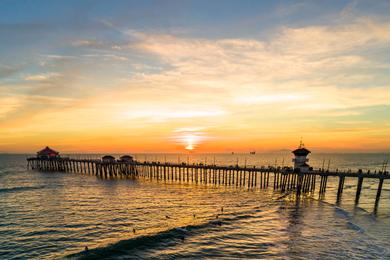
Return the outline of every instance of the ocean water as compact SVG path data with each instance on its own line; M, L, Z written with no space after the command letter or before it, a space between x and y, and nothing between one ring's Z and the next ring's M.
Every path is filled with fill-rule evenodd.
M319 199L317 192L297 199L294 193L273 192L272 188L267 190L209 186L190 184L168 183L138 179L102 179L95 176L71 173L27 171L26 166L26 155L0 155L0 259L55 259L59 258L80 259L198 259L203 258L244 259L390 259L390 182L385 180L379 207L374 209L377 180L365 180L359 204L355 205L356 180L346 179L342 200L336 204L337 179L329 178L327 191L324 199ZM287 153L269 154L190 154L135 154L137 160L145 160L213 163L229 165L291 165L291 156ZM384 161L390 160L390 154L312 154L310 160L313 167L346 169L381 170ZM100 155L71 155L73 157L94 158ZM83 250L88 245L89 251Z

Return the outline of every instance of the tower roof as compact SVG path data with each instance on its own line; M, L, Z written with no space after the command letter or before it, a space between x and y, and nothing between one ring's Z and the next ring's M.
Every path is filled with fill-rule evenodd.
M295 155L307 155L312 152L309 151L309 150L303 147L301 147L291 152Z

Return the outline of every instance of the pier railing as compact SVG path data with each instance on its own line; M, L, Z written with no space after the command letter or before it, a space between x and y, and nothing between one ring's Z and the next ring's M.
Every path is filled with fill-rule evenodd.
M29 169L44 171L54 171L71 172L96 175L102 177L130 177L152 179L159 181L173 181L183 183L189 183L220 186L229 186L244 187L252 189L256 188L263 189L272 188L276 191L286 192L287 191L295 191L298 196L307 193L314 193L317 189L320 196L324 195L326 191L329 176L339 177L337 193L337 200L339 201L343 192L345 178L355 178L357 182L355 201L356 205L359 201L364 178L378 179L378 186L375 203L375 209L378 205L382 190L383 183L385 179L390 179L388 172L364 172L360 170L356 172L350 172L321 170L313 170L307 173L296 172L292 168L286 167L264 167L230 166L176 163L170 163L113 160L57 158L38 158L34 157L27 159ZM319 179L319 187L316 187L317 179Z

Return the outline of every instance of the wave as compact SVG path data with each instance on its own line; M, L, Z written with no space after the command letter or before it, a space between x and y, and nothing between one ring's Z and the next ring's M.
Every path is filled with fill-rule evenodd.
M277 202L279 200L281 200L285 198L290 195L291 195L291 192L287 192L283 194L277 198L276 197Z
M351 214L346 210L340 207L334 205L330 203L327 204L333 206L336 214L337 215L340 217L343 217L349 219L349 220L352 219L351 216Z
M346 222L347 227L360 233L364 233L366 231L363 228L356 224L351 222L352 221L347 221L347 224Z
M43 186L24 186L18 187L4 188L0 188L0 193L16 192L32 190L38 189L42 189L46 187L46 186L41 185Z
M253 217L253 215L246 212L244 214L234 215L228 215L221 216L217 219L213 219L200 224L183 226L170 229L149 235L144 235L129 239L120 241L116 243L103 247L88 250L65 256L66 259L98 259L116 255L132 255L142 254L144 252L151 249L155 249L159 247L165 247L174 245L183 241L188 237L197 234L204 229L215 228L220 226L229 224L231 222ZM258 213L258 210L253 211ZM142 255L137 256L142 258Z
M365 229L359 225L353 222L356 221L356 216L355 216L350 212L338 206L328 202L322 201L320 202L322 203L331 206L334 210L336 215L339 217L344 218L346 221L346 227L350 229L354 230L360 233L365 233ZM367 219L373 220L375 217L373 218L372 214L371 214L367 211L359 207L355 207L355 211L358 210L364 214L363 216Z
M193 226L188 226L170 229L166 231L164 231L151 235L145 235L130 239L126 240L122 240L114 244L103 247L93 249L66 256L66 258L71 259L98 259L107 257L115 255L128 254L129 252L134 250L151 249L164 245L168 244L175 244L185 240L186 237L191 236L194 231L204 228L210 225L216 225L216 221L211 221L204 224Z

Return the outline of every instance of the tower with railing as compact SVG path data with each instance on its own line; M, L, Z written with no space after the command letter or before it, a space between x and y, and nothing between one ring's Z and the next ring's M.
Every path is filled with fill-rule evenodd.
M294 154L295 158L293 158L294 166L294 171L303 173L307 173L309 171L310 167L308 163L309 159L307 157L310 152L309 150L305 148L301 140L299 148L291 152Z

